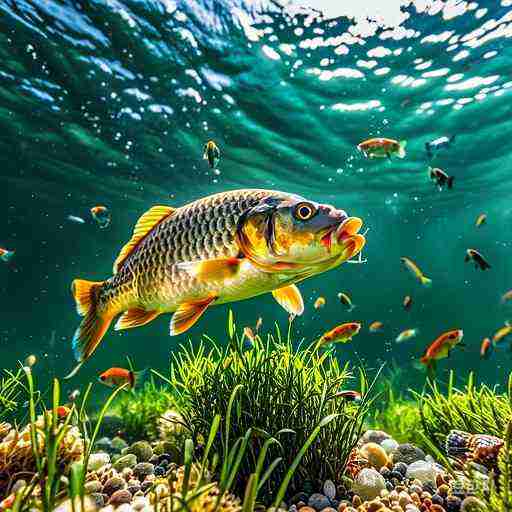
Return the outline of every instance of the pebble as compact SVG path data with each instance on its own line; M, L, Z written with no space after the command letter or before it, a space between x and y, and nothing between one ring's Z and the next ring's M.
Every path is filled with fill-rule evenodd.
M402 462L408 465L419 460L424 460L426 455L423 450L409 443L401 444L392 452L392 458L394 463Z
M132 499L132 494L126 489L120 489L122 490L115 491L111 496L109 503L113 505L115 507L117 507L122 504L127 504L131 503Z
M102 484L99 480L94 480L85 483L84 488L85 494L100 493L101 493L103 489L103 485Z
M323 494L329 498L330 500L334 500L336 496L336 487L333 481L331 480L327 480L324 482L323 489Z
M359 453L363 458L367 460L372 467L379 469L384 466L388 463L388 457L386 452L381 445L373 442L369 442L364 445L360 448Z
M372 442L380 444L386 439L390 439L392 437L385 432L380 430L367 430L360 439L359 444L363 445L367 443Z
M313 508L319 512L330 506L330 501L328 497L322 494L318 493L314 493L309 497L308 502L308 506Z
M113 493L126 487L126 484L123 478L117 476L113 476L107 480L103 487L103 492L109 496L111 496Z
M377 497L382 490L386 488L386 483L383 477L379 472L372 468L363 468L358 474L352 486L352 491L364 500L371 500Z
M125 452L133 454L137 457L137 462L148 462L152 458L153 454L153 450L150 444L146 441L139 441L132 444Z
M110 463L110 456L106 453L94 453L90 455L87 467L88 471L96 471Z
M137 459L135 455L133 454L126 454L117 459L113 464L113 466L116 470L120 472L124 470L126 468L134 468L137 463Z
M144 480L146 476L151 475L154 473L154 465L150 463L146 462L138 462L133 469L134 474L140 481Z
M95 445L94 445L96 449L101 450L106 452L110 452L112 449L112 442L110 438L108 437L103 437L96 441Z
M381 447L385 450L387 454L389 454L398 448L399 444L396 440L395 440L391 438L387 439L384 439L380 444Z
M140 510L147 506L149 506L149 500L144 496L136 496L138 497L134 497L132 504L132 508L136 511Z
M430 482L434 483L436 479L436 470L431 462L421 461L417 461L410 464L407 469L406 477L410 479L417 479L423 483Z
M120 437L116 436L111 441L111 447L112 451L119 453L123 450L129 447L125 440Z

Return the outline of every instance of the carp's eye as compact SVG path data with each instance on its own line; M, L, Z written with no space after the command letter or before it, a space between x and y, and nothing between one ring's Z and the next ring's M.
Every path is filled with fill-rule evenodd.
M304 221L308 220L312 218L316 212L316 208L310 203L303 202L298 204L295 209L294 216L299 220Z
M449 339L455 339L456 337L456 335L454 334L450 334L449 337Z

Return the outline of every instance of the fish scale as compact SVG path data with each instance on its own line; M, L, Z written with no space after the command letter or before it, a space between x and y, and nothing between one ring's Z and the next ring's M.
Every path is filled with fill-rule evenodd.
M243 213L269 195L269 191L257 190L227 192L201 199L178 209L148 234L123 264L116 275L106 281L101 291L99 307L100 311L112 307L112 302L123 308L130 307L137 302L163 302L170 297L176 297L204 287L186 272L178 269L175 265L180 262L230 257L236 257L239 251L235 238L238 221Z

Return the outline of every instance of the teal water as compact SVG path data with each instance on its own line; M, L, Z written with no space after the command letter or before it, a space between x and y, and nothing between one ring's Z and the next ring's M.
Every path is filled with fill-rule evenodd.
M335 9L335 2L279 4L275 2L139 0L110 1L0 0L0 246L17 251L11 263L0 263L0 358L6 367L34 352L46 374L62 376L74 365L70 340L79 321L69 289L74 277L101 280L111 275L111 265L140 215L154 204L181 205L214 192L246 187L281 189L332 204L362 218L369 228L364 265L346 265L301 284L307 311L292 325L297 337L311 340L341 321L361 320L365 327L352 344L338 348L339 357L365 361L372 369L395 360L409 385L421 382L422 374L413 366L427 345L448 328L464 328L466 345L440 364L440 379L450 367L461 377L474 368L487 383L501 382L512 361L507 341L485 362L478 357L480 342L511 318L512 306L500 305L500 296L512 287L510 256L512 236L511 117L512 2L427 1L383 2L379 13L366 2L345 2L348 6ZM99 350L76 380L88 379L131 356L138 368L166 366L172 348L205 332L217 339L225 332L227 305L212 308L190 332L178 338L168 338L168 318L162 316L148 326L120 334L110 331ZM252 325L262 315L265 331L277 321L286 329L288 315L268 295L232 305L239 326ZM375 135L407 140L406 159L367 160L355 149L359 142ZM432 289L424 289L401 267L400 256L412 257L433 281ZM439 191L427 177L430 162L455 177L454 189ZM216 173L202 159L202 146L208 138L216 141L223 154ZM468 246L481 250L493 268L483 273L463 261ZM111 227L101 230L90 218L89 207L106 204L112 213ZM455 143L429 161L424 144L439 137L456 135ZM393 340L405 328L420 328L420 336L399 346ZM339 291L348 292L358 308L348 314L335 297ZM368 334L367 326L376 319L385 323L382 333ZM415 299L411 312L404 312L401 304L406 293ZM488 223L477 230L474 220L485 211ZM312 305L320 294L328 303L317 311ZM84 217L85 225L69 222L68 215Z

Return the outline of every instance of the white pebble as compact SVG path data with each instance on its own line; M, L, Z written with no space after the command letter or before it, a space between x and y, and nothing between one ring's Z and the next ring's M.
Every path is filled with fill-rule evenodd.
M399 443L395 440L391 438L389 439L385 439L381 442L381 446L385 451L388 454L397 449L399 445Z
M330 480L326 480L324 483L323 488L323 494L329 498L329 499L334 500L336 496L336 487L334 483Z
M420 480L423 484L429 482L435 482L436 478L436 471L434 466L431 462L423 461L416 461L409 465L407 469L406 477L410 479L416 479Z
M96 471L110 463L110 456L106 453L94 453L96 454L91 454L88 463L88 471Z

